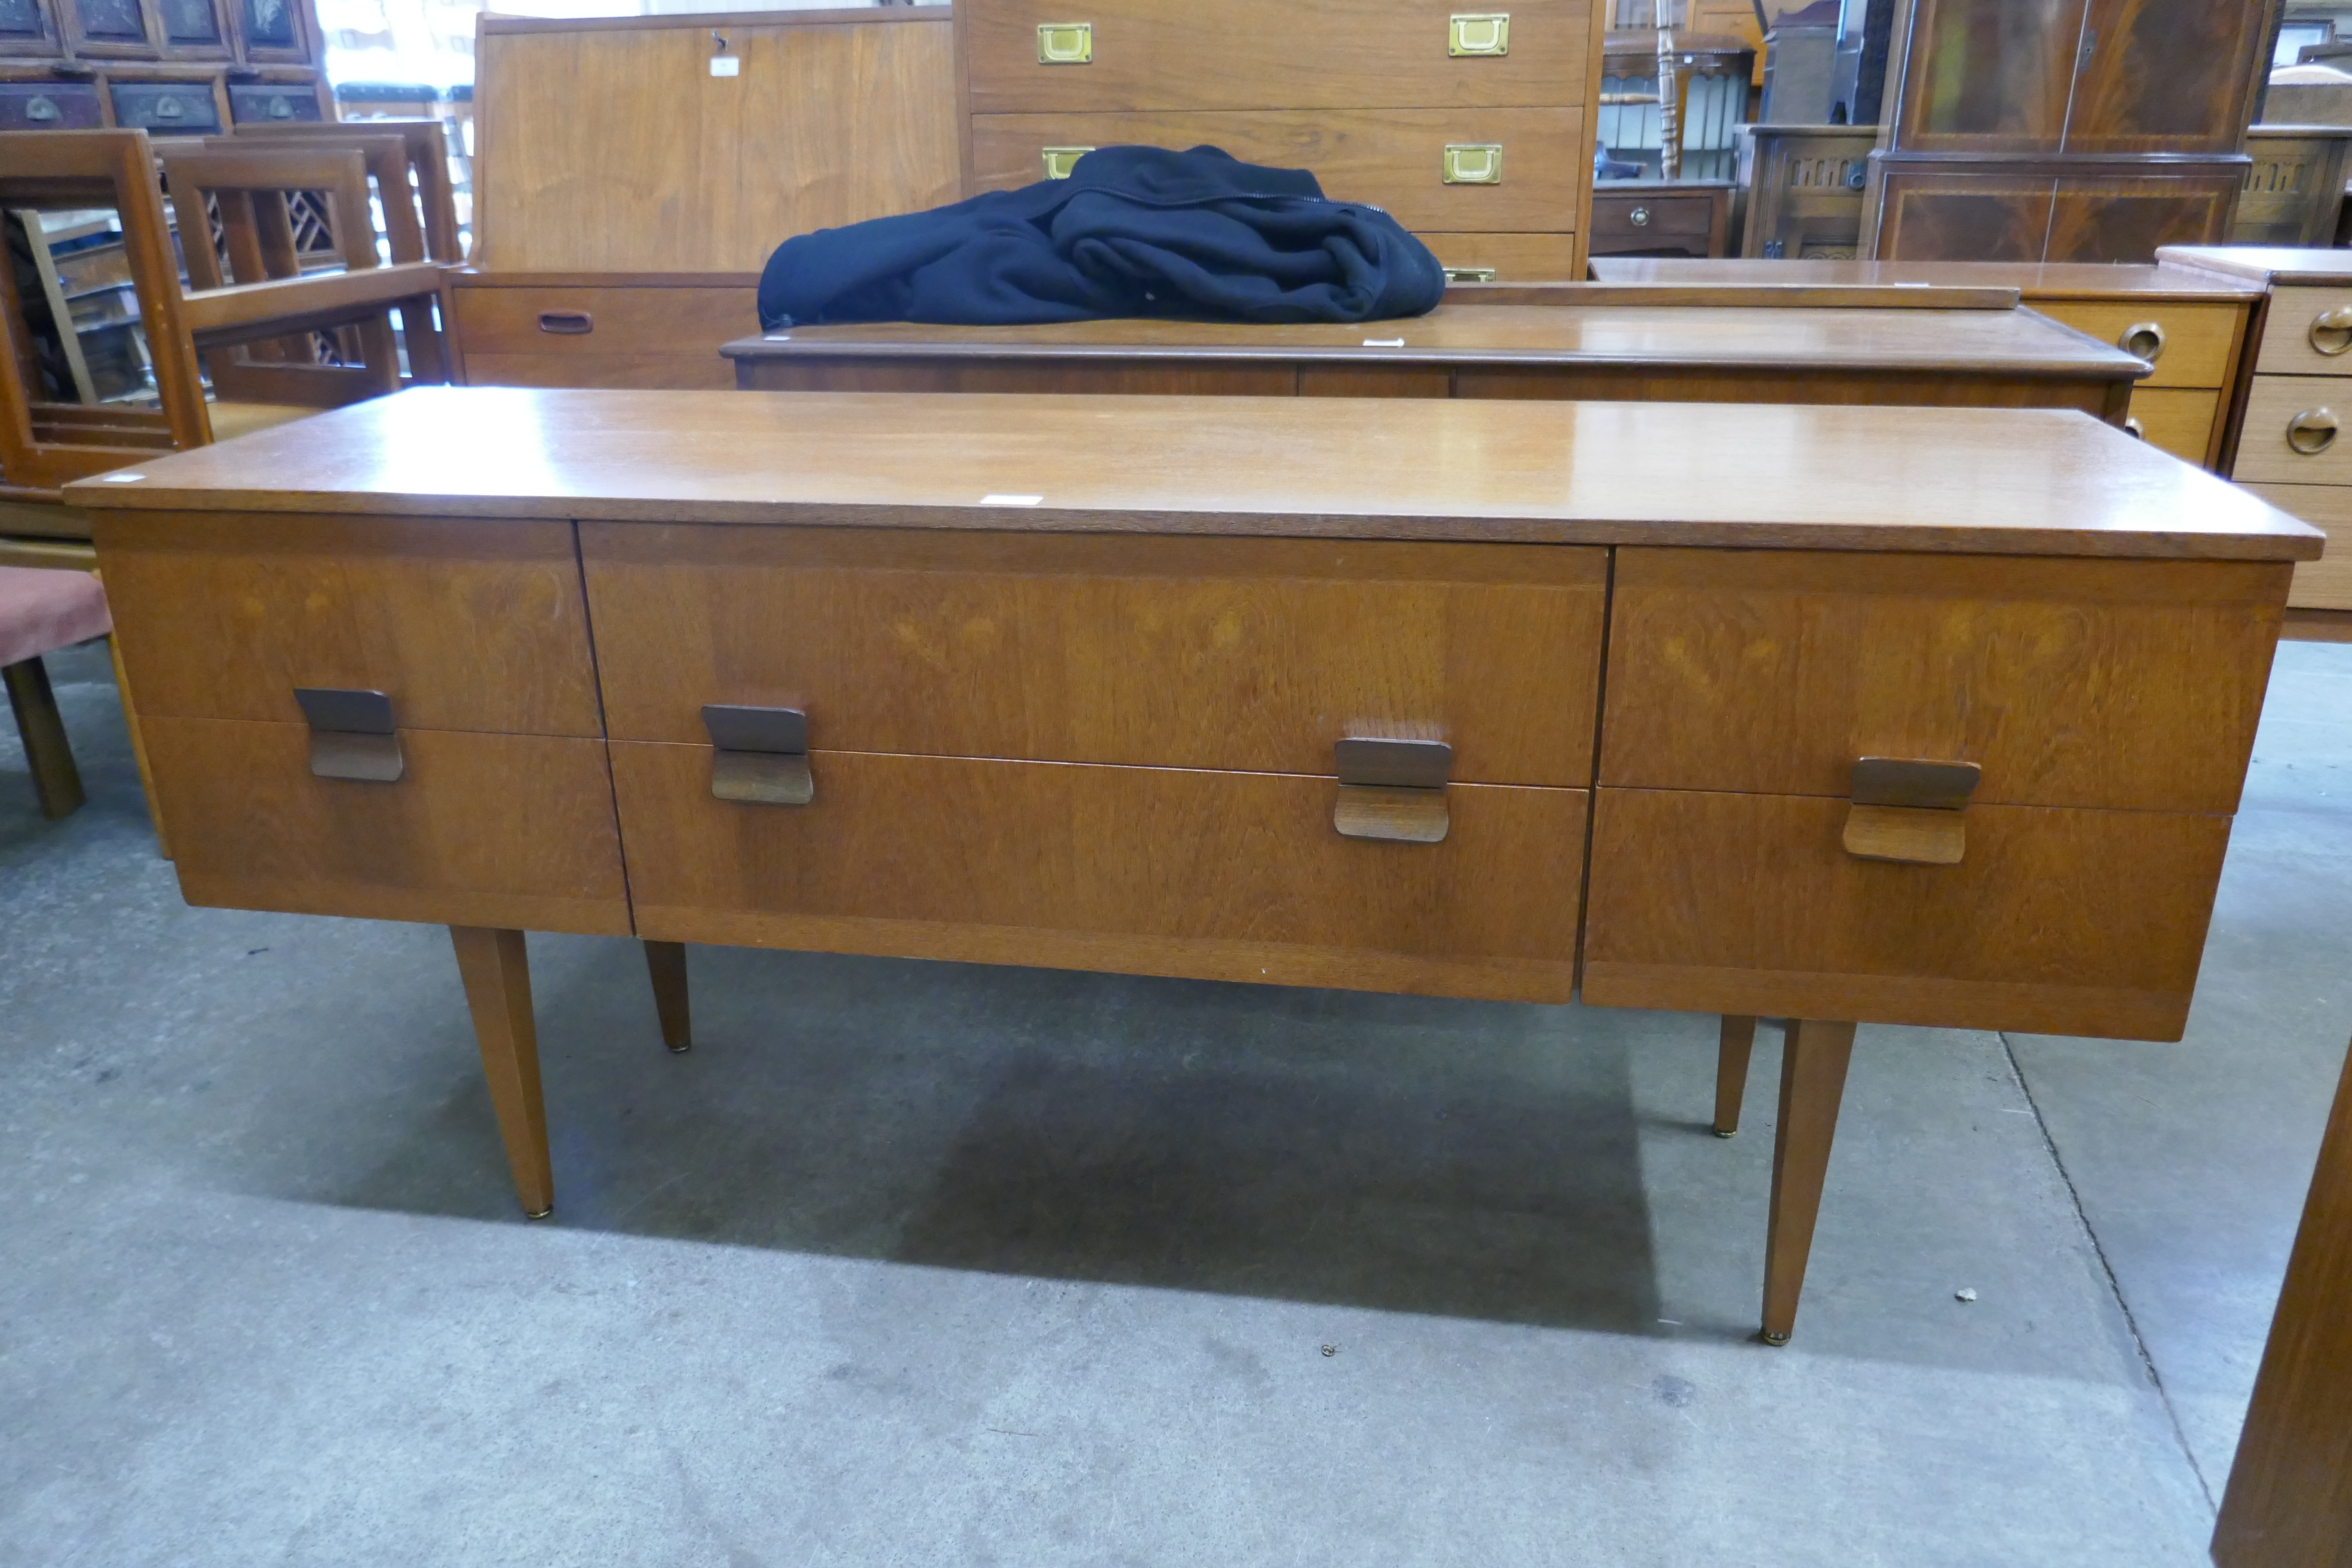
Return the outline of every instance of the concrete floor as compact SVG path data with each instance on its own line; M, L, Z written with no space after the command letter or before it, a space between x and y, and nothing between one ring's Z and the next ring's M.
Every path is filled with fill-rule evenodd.
M39 821L12 732L0 744L0 1563L10 1564L2199 1564L2352 1017L2352 647L2284 647L2186 1043L2152 1045L1873 1027L1858 1048L1797 1342L1754 1344L1778 1036L1760 1038L1746 1134L1710 1138L1710 1019L697 948L697 1049L663 1052L633 943L532 939L560 1217L529 1225L514 1211L446 938L437 929L185 909L152 846L102 656L84 649L52 661L93 802L65 825Z

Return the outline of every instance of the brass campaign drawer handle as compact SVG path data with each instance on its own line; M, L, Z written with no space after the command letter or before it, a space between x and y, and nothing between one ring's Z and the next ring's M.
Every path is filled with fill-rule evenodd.
M593 314L583 310L550 310L541 312L538 317L538 329L543 332L563 335L580 335L593 332Z
M310 729L309 761L311 773L317 777L371 783L396 783L404 773L404 758L399 745L392 701L383 691L369 689L296 688L293 693Z
M1040 24L1037 27L1037 58L1041 65L1080 65L1091 62L1091 23Z
M1500 57L1508 55L1509 15L1499 14L1455 14L1449 18L1448 36L1448 54L1450 58L1480 57Z
M1444 840L1451 826L1445 789L1451 765L1451 745L1436 741L1351 737L1335 742L1334 758L1339 786L1333 826L1344 837L1406 843L1436 843Z
M2323 407L2298 413L2287 423L2286 440L2294 450L2304 455L2316 455L2327 449L2336 438L2338 427L2337 418L2329 408Z
M1040 150L1045 180L1057 180L1069 178L1081 157L1095 150L1092 146L1080 147L1046 147Z
M1498 275L1497 268L1479 267L1443 267L1442 270L1446 283L1481 283L1496 281Z
M2153 364L2160 358L2166 345L2167 335L2161 324L2155 321L2141 321L2126 327L2117 339L2117 347Z
M1442 167L1444 183L1451 184L1498 184L1502 183L1503 146L1492 143L1449 143L1444 146Z
M2317 353L2330 357L2340 355L2352 349L2352 307L2337 307L2315 315L2308 330L2308 341Z
M711 791L714 798L748 805L805 805L813 800L814 787L808 757L806 714L803 710L712 704L703 706L700 714L714 748Z
M1856 858L1920 865L1952 865L1961 862L1965 850L1965 810L1981 775L1976 763L1920 759L1864 757L1856 761L1850 778L1850 807L1842 839L1844 849Z

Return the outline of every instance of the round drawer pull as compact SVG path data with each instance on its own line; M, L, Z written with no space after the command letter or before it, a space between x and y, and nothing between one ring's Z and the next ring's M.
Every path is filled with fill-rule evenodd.
M27 121L45 122L56 121L60 118L60 111L56 102L47 97L36 95L27 100L24 115Z
M2153 364L2160 358L2166 345L2167 336L2161 324L2154 321L2142 321L2128 326L2118 338L2117 343L2122 350Z
M1630 223L1637 226L1645 226L1651 222L1651 212L1647 206L1638 205L1631 209L1628 216Z
M2142 440L2146 439L2144 426L2137 416L2127 416L2124 423L2123 429L2131 437Z
M2308 338L2314 349L2323 355L2335 356L2352 349L2352 307L2339 307L2317 314L2313 320L2308 331Z
M2286 438L2293 450L2305 455L2316 455L2327 449L2337 436L2338 421L2331 410L2323 407L2300 413L2289 421L2286 430Z

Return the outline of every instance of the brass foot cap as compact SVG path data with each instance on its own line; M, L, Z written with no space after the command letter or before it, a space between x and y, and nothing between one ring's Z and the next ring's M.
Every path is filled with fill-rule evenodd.
M531 1220L541 1220L551 1216L552 1210L551 1205L538 1211L525 1211L525 1217Z
M691 1041L682 1043L671 1044L667 1047L672 1054L685 1054L691 1048Z
M1715 1136L1723 1139L1727 1139L1737 1136L1737 1128L1731 1129L1716 1128L1712 1130Z
M1760 1331L1759 1336L1766 1344L1776 1346L1785 1346L1790 1341L1790 1335L1786 1333L1775 1334L1768 1331Z

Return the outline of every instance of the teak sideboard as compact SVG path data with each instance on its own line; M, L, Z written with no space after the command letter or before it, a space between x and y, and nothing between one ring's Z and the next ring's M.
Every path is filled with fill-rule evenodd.
M532 929L643 938L669 1043L688 1044L684 942L725 943L1529 1001L1706 1010L1727 1016L1720 1125L1734 1124L1754 1016L1787 1017L1762 1324L1776 1342L1791 1330L1856 1023L1891 1023L2168 1039L2181 1034L2293 567L2321 537L2254 497L2071 411L1289 398L417 390L70 487L89 509L184 893L194 904L448 923L523 1207L543 1214L553 1194L521 932Z

